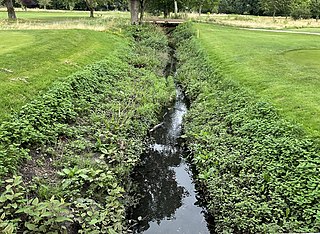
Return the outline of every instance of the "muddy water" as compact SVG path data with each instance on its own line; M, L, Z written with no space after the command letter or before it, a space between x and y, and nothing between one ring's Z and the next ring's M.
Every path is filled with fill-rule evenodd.
M186 101L183 93L179 87L176 88L176 100L173 107L165 114L162 125L151 134L155 143L149 146L144 155L140 166L136 168L133 178L139 189L139 193L141 197L139 204L133 209L129 218L132 225L133 233L173 233L196 234L210 233L208 229L204 210L199 203L197 197L198 196L192 178L191 170L183 157L185 153L178 143L179 138L182 130L182 122L183 116L187 111Z

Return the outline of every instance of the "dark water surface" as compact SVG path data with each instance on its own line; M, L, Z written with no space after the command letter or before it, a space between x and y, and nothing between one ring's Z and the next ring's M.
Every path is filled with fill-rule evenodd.
M205 217L205 210L202 208L197 199L197 193L192 179L192 175L189 166L183 158L184 152L183 148L179 146L178 142L182 129L182 122L183 116L187 111L186 101L183 93L179 87L177 87L176 101L173 106L164 117L162 125L150 135L155 139L155 143L149 146L142 158L142 163L137 167L133 176L134 183L136 183L140 191L141 199L138 205L133 209L129 217L133 225L133 233L171 233L200 234L210 233L207 224Z

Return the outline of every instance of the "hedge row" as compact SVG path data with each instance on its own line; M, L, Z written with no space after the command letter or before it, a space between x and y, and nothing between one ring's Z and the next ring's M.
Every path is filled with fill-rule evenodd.
M220 233L268 233L291 232L320 232L320 165L319 144L307 137L302 129L285 120L270 103L265 102L249 95L245 90L231 81L223 79L223 74L215 73L214 61L210 61L198 41L194 38L192 25L184 24L177 29L174 35L177 42L177 49L179 65L178 72L178 78L185 88L188 96L192 102L191 107L185 119L185 133L192 160L199 172L198 178L207 194L209 212L214 216L216 231Z
M125 222L125 207L128 203L127 190L127 179L132 169L136 164L143 149L143 141L148 129L157 122L157 117L163 105L167 105L174 90L174 85L163 77L156 74L166 63L166 58L157 50L160 42L163 49L167 47L167 41L163 39L163 33L152 27L127 28L129 36L140 35L138 42L123 36L123 46L119 48L117 57L109 57L53 85L50 90L22 108L18 114L0 126L0 175L1 179L0 198L0 233L121 233L126 231ZM142 62L138 56L142 49L147 57ZM162 60L157 59L161 56Z

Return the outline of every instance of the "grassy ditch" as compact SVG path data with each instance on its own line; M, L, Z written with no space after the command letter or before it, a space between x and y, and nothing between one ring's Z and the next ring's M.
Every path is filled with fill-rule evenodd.
M167 41L165 35L154 27L140 27L128 29L128 34L136 38L135 42L122 43L117 54L94 64L60 82L56 82L46 93L24 106L20 112L11 120L0 125L0 174L1 178L0 199L0 233L122 233L127 230L124 224L125 214L125 207L131 199L126 194L130 186L127 179L129 174L138 161L143 148L143 140L149 127L157 123L157 117L163 105L167 105L173 95L174 87L173 83L158 74L165 66L167 58L163 49L167 47ZM141 53L145 56L142 60ZM129 42L129 38L123 40Z
M195 38L190 25L186 24L179 27L174 35L178 43L177 50L179 66L178 71L178 78L185 88L188 96L192 102L190 109L185 119L185 135L192 157L192 161L199 172L198 179L206 192L209 212L214 216L217 232L233 233L237 232L254 233L305 232L320 232L320 183L319 172L320 165L319 144L308 138L303 129L284 119L271 104L253 96L238 84L224 79L208 58L206 53Z

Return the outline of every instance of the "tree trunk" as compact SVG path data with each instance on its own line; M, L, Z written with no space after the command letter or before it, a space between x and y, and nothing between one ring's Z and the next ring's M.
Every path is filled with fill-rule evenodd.
M202 9L202 5L200 3L199 10L199 16L201 16Z
M44 10L46 10L46 5L44 5Z
M14 11L14 9L12 0L5 0L5 4L7 9L8 14L8 18L11 19L16 19L15 9Z
M90 18L94 18L94 8L95 4L94 0L85 0L87 6L90 12Z
M178 13L178 5L176 0L174 2L174 12L176 16Z
M137 0L130 0L130 4L131 20L131 24L136 25L139 23L139 1Z
M143 20L145 9L145 0L140 0L140 24Z
M169 14L169 12L167 8L165 8L164 11L164 18L168 18Z

